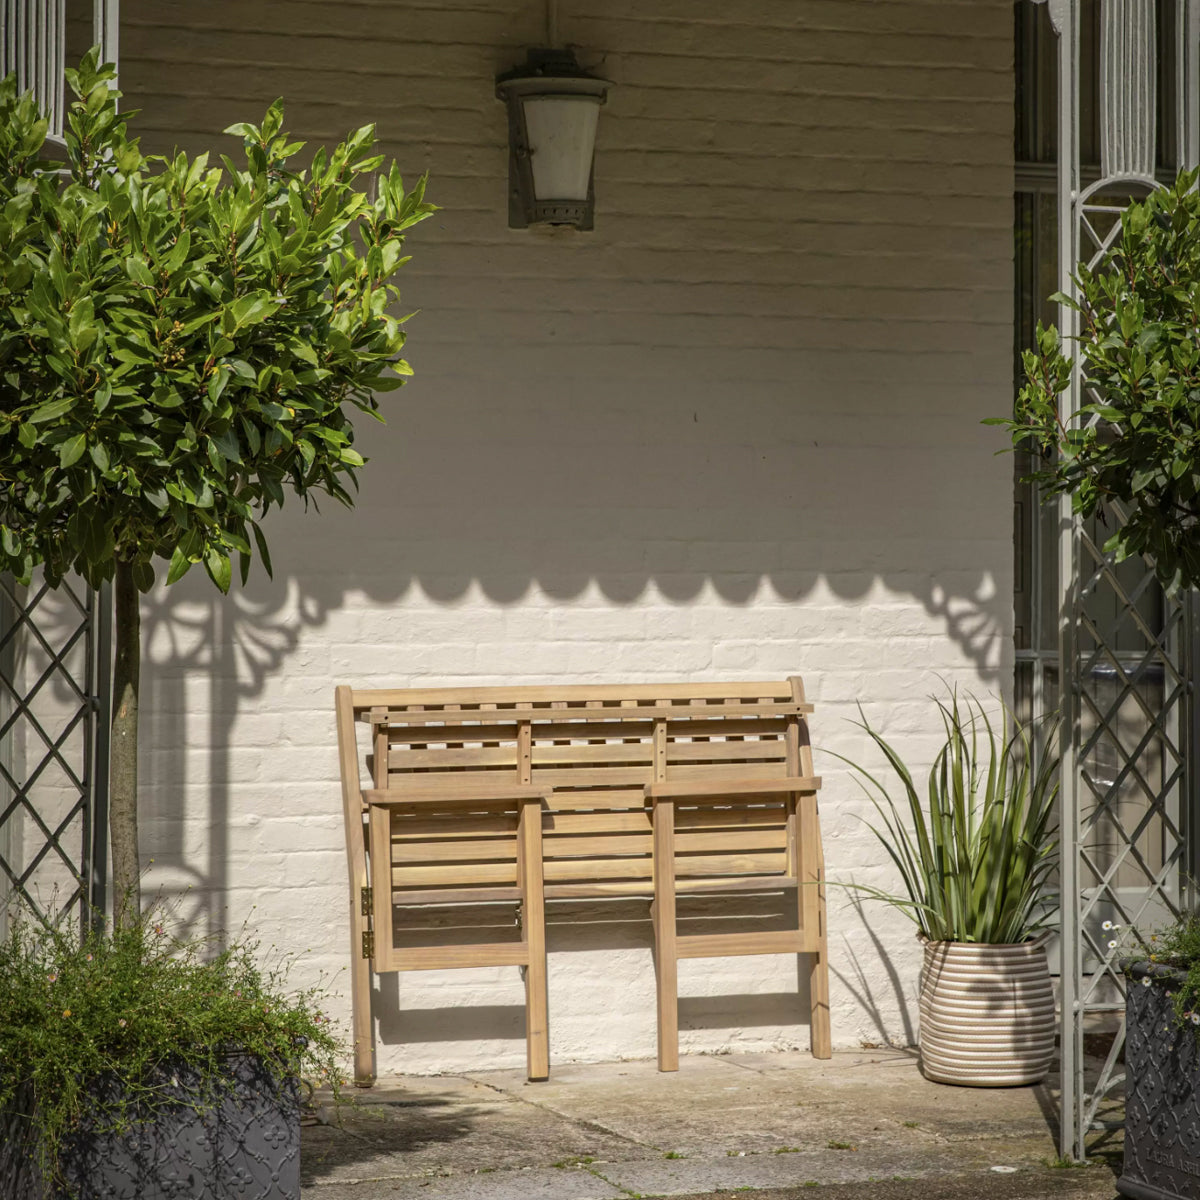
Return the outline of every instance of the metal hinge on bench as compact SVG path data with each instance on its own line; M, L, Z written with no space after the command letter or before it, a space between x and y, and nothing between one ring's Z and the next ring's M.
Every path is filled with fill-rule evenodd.
M374 931L367 930L362 933L362 957L365 959L373 959L375 952L375 936Z
M373 909L373 888L369 886L360 888L361 901L360 910L362 916L371 916Z

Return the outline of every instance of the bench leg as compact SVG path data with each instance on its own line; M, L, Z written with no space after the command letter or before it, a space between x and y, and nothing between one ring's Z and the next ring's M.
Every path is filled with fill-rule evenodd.
M523 901L522 940L528 952L525 974L526 1004L527 1071L530 1082L547 1080L549 1072L547 976L541 828L542 817L540 801L525 801L521 807L519 821L519 846L520 876Z
M656 974L658 1067L661 1072L678 1071L678 1004L676 904L674 851L674 803L670 800L657 800L653 810L653 847L654 893L653 916L655 970Z
M372 1087L376 1077L375 1039L372 1012L371 964L369 959L363 957L363 933L365 925L360 906L351 902L351 961L350 980L352 1019L353 1057L354 1061L353 1074L355 1087Z
M810 1042L812 1055L819 1059L831 1058L830 1005L824 871L824 861L816 794L805 794L800 803L800 904L803 924L811 944L815 943L811 956L810 979L810 999L811 1007Z

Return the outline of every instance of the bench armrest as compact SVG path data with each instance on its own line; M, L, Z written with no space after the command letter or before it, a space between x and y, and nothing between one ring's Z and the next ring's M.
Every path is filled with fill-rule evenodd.
M418 789L408 790L404 788L364 789L362 793L363 802L368 805L381 806L426 805L438 804L446 806L467 803L490 802L514 802L547 799L552 790L542 786L505 784L473 783L447 792L422 791Z
M659 782L645 785L645 795L647 799L688 799L723 798L735 796L800 792L813 792L821 786L820 777L797 776L797 777L700 781Z

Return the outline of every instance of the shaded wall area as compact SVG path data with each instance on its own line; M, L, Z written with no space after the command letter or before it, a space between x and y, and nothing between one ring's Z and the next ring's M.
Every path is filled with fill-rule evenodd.
M833 880L894 884L861 820L865 805L843 767L819 751L866 756L855 704L921 763L931 758L937 727L927 696L946 682L1004 690L1011 670L1011 464L980 419L1008 409L1011 383L1011 7L1006 1L802 0L560 2L561 36L615 86L601 115L596 161L597 227L587 235L506 229L506 127L491 81L543 38L543 6L511 0L426 5L402 0L215 0L202 6L125 0L121 80L148 146L200 150L283 94L294 134L321 143L370 120L409 176L428 169L440 214L414 231L404 286L416 380L387 400L388 426L362 428L359 447L369 458L356 511L287 509L269 524L277 575L220 600L201 579L148 599L144 774L153 883L185 895L185 911L208 924L254 923L268 943L306 951L304 978L344 966L349 944L332 714L332 685L805 677L815 716L828 870ZM558 1060L653 1053L653 984L646 913L610 908L591 921L560 910L550 928L552 1051ZM381 1067L432 1070L524 1061L516 970L390 976L380 982ZM904 919L830 891L835 1044L909 1038L919 950ZM687 962L681 969L684 1050L806 1045L794 959Z

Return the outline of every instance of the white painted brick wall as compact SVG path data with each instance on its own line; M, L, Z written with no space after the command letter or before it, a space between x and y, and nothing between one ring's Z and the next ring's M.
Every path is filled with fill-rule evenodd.
M1008 0L563 0L562 35L616 85L601 118L596 162L597 228L587 235L509 232L505 218L505 120L491 80L541 37L541 3L265 0L122 4L123 85L149 146L199 148L284 93L293 132L319 142L372 119L410 177L428 168L441 213L415 233L406 284L416 381L387 403L388 427L363 429L360 446L371 458L356 512L287 510L269 527L279 574L223 601L197 579L146 603L145 840L152 885L186 893L184 909L202 922L256 925L266 942L310 952L297 979L338 972L347 960L346 894L331 706L333 685L759 677L802 672L816 705L816 747L864 756L855 702L920 764L936 750L936 722L926 697L946 681L1003 690L1011 669L1011 464L979 419L1007 410L1011 384L1011 6ZM552 1050L555 1061L652 1055L655 1029L648 923L644 913L602 928L557 921L550 927ZM380 1068L430 1071L523 1063L518 972L498 969L382 977ZM911 1038L918 948L904 919L830 888L834 1042ZM741 958L680 964L685 1050L806 1045L793 959ZM892 873L861 823L865 802L840 764L818 752L829 877L892 886Z

